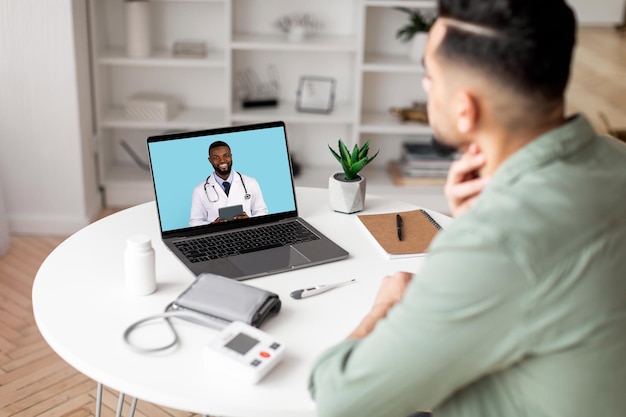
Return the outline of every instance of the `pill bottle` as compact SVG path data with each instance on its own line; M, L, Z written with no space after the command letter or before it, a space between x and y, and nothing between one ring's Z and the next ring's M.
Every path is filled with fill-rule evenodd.
M125 275L125 286L128 293L134 295L147 295L153 293L156 289L156 280L155 253L149 237L144 235L134 235L128 237L126 241L126 248L124 253Z

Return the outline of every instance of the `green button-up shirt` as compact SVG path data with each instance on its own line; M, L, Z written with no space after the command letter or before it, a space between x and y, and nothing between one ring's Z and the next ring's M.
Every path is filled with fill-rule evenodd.
M402 299L364 340L347 340L328 350L317 361L310 378L310 391L317 403L319 416L405 416L420 410L433 409L435 417L622 417L626 415L626 146L614 139L596 135L587 120L581 116L540 137L519 150L502 165L470 211L460 217L434 240L424 267L412 281Z

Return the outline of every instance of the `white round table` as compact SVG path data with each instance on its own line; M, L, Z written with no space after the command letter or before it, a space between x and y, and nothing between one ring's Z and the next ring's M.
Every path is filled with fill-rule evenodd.
M126 394L163 406L204 414L227 416L281 417L314 416L317 409L307 390L307 380L314 360L326 349L346 337L368 310L382 277L398 270L419 271L423 257L388 260L372 242L355 216L333 212L328 207L326 189L298 188L297 193L300 215L350 253L349 259L245 281L279 294L283 304L280 313L266 322L262 329L287 344L285 359L257 385L247 385L212 375L202 360L203 347L218 334L216 330L179 320L173 320L182 341L175 349L158 354L142 354L128 348L121 336L128 325L144 317L162 312L195 278L161 242L155 204L147 203L119 212L92 224L73 235L56 248L43 263L35 279L32 295L35 320L46 341L69 364L92 379ZM156 253L158 289L150 296L130 296L124 292L123 253L126 237L137 232L151 236ZM293 300L289 295L293 290L355 278L358 282L307 299ZM367 195L365 213L395 212L416 209L413 205ZM429 212L444 225L451 219L438 213ZM152 333L167 335L165 328L153 326Z

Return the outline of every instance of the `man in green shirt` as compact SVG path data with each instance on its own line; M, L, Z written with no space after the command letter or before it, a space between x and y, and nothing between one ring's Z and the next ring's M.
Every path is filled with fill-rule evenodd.
M464 155L452 165L445 189L455 221L434 240L422 270L416 276L404 271L384 278L371 310L348 338L324 353L315 363L309 386L320 416L403 417L424 410L432 410L435 417L619 417L626 415L626 189L626 146L614 139L597 135L584 116L564 117L564 91L568 81L576 28L574 15L563 0L439 0L439 17L432 29L424 58L425 69L424 86L429 98L429 119L440 144L460 150Z

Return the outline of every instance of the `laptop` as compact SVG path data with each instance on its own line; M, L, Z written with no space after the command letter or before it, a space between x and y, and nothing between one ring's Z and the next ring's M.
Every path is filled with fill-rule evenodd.
M285 125L283 121L152 136L147 139L148 152L162 239L166 246L196 275L211 273L242 280L316 265L348 258L348 252L299 217ZM233 184L227 197L216 179L215 168L209 160L209 146L216 141L225 142L230 149ZM248 205L251 212L230 220L221 219L215 210L239 204ZM237 187L245 187L245 197L236 197ZM259 194L262 198L265 210L252 211L260 204ZM200 211L206 219L198 221Z

